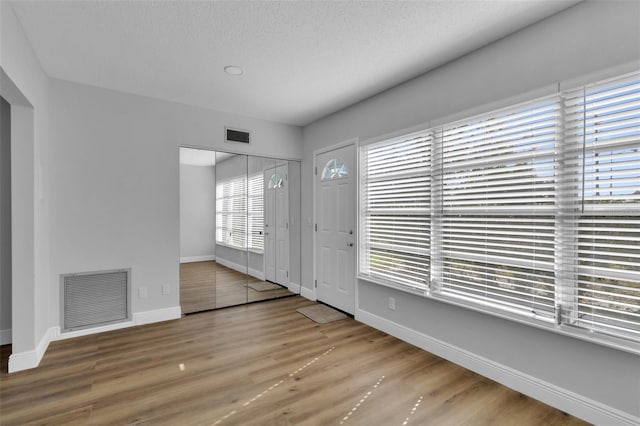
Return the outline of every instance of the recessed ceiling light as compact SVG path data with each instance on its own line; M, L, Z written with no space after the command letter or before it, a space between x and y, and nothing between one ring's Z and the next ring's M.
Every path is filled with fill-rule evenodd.
M235 76L244 74L243 73L243 71L241 68L237 66L229 65L224 68L224 70L227 74Z

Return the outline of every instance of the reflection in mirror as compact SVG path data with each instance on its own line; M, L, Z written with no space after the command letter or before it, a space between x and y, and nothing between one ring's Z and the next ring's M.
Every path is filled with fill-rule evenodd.
M181 221L181 305L184 313L189 313L298 294L300 290L300 162L185 148L181 148L180 183ZM196 172L187 166L201 167L199 180L189 177ZM207 243L196 251L190 246Z
M180 148L180 301L183 313L192 313L215 308L215 204L215 152L200 149Z
M248 251L255 241L248 236L248 192L247 165L248 159L246 155L217 152L216 157L216 272L215 276L216 308L247 303Z
M293 294L290 290L291 279L290 254L292 249L291 238L289 167L288 161L276 160L258 157L249 157L249 180L256 182L249 196L250 210L255 210L253 222L250 214L249 224L255 224L250 231L252 238L260 239L260 249L249 250L249 271L248 298L249 302L275 298Z

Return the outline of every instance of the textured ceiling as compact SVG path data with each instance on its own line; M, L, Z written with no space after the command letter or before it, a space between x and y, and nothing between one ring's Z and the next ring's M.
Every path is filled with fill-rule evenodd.
M304 125L436 67L577 3L573 1L520 0L504 1L476 1L276 2L252 1L211 2L161 1L15 1L13 7L45 70L51 77L295 125ZM222 69L229 64L241 66L245 73L237 78L227 75Z

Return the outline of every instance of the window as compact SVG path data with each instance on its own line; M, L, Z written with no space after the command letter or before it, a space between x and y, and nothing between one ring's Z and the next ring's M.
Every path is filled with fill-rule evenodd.
M268 189L274 189L281 188L283 185L283 181L282 177L276 174L273 174L269 180L268 185Z
M554 254L555 194L555 155L559 125L559 102L557 98L551 98L445 126L442 130L441 146L442 224L442 271L440 289L443 293L506 306L552 317L555 304L554 296L555 270Z
M263 174L259 173L248 177L244 176L218 182L216 186L216 242L224 245L243 250L247 249L260 252L263 250L264 244L263 228L264 224L263 217L263 205L264 201L263 192Z
M640 76L629 78L593 86L567 94L565 100L567 107L566 142L570 151L568 172L579 185L571 200L577 213L572 219L572 232L577 245L575 259L577 271L573 303L566 304L568 321L577 326L640 338Z
M360 272L368 278L397 283L407 288L423 292L428 288L430 255L429 229L430 201L430 157L431 135L426 133L366 147L362 159L361 203L363 214L360 236L362 250Z
M541 323L554 324L640 341L640 72L624 77L433 128L426 131L361 147L359 277L433 297L447 299L492 312L504 312Z
M258 173L248 177L248 221L249 235L248 248L254 251L262 252L264 248L264 178L263 173Z
M338 159L330 159L324 167L322 174L322 180L328 180L342 178L348 176L348 172L346 166L342 160Z

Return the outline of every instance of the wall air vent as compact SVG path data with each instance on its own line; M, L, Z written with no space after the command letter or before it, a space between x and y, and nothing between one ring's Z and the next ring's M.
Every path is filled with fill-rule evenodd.
M130 268L121 270L68 274L61 276L62 309L62 331L65 332L128 321L131 319L130 298Z
M229 128L230 127L225 127L225 139L227 142L231 142L250 143L250 132L242 130Z

